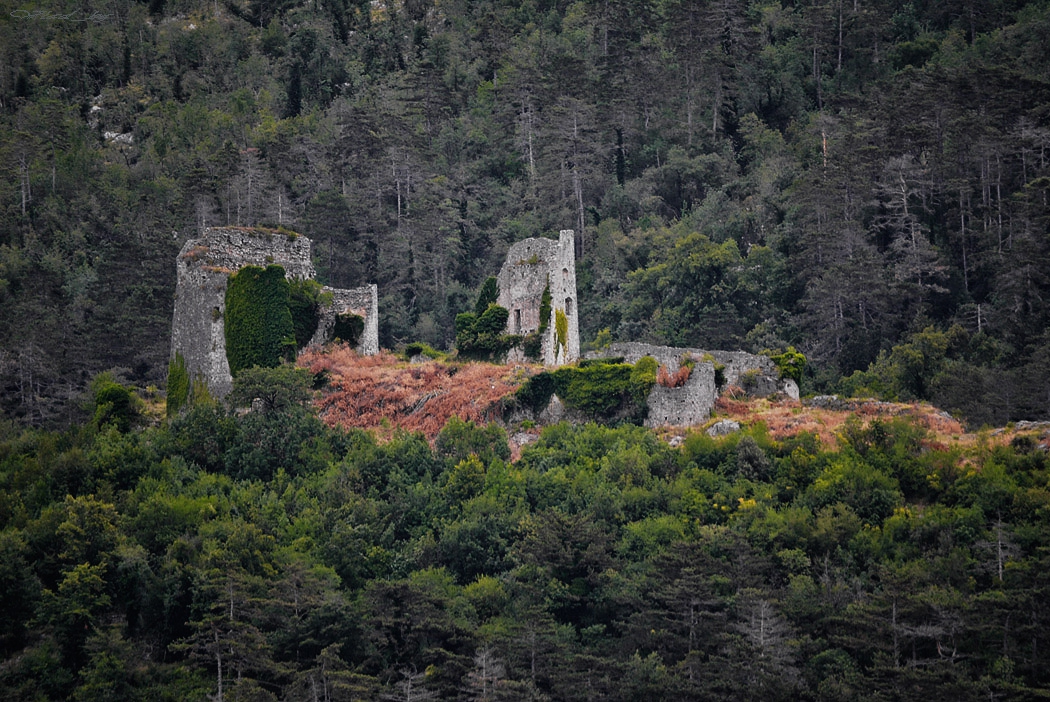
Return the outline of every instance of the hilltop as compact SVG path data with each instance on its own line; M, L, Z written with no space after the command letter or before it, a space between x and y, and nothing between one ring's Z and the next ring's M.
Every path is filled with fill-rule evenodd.
M388 439L398 430L423 433L431 443L452 416L479 424L494 422L506 424L515 455L526 437L538 435L540 429L534 422L504 422L504 413L510 399L526 380L544 369L538 364L503 365L478 362L457 363L431 359L411 364L387 350L376 356L360 356L346 346L337 345L321 350L311 349L301 355L298 364L315 374L324 373L328 381L315 402L320 418L331 427L371 429L382 439ZM764 426L770 438L779 441L806 433L813 435L824 450L839 450L847 423L863 430L876 420L886 422L903 418L928 432L925 443L929 449L945 450L951 447L969 447L982 442L998 445L1007 444L1018 436L1030 436L1037 445L1050 449L1050 422L1020 422L995 429L969 430L959 419L927 402L910 403L822 396L797 401L784 398L753 398L731 387L716 401L710 420L693 427L662 427L657 433L674 444L687 434L703 431L727 419L745 427Z

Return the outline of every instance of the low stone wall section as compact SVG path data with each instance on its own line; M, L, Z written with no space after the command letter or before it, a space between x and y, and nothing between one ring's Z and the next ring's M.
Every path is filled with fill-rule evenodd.
M373 355L379 352L378 318L378 301L377 286L372 284L353 289L336 289L325 286L322 291L332 296L332 304L322 309L317 330L309 342L309 346L319 346L332 340L332 333L337 315L351 313L364 317L364 328L357 346L357 352L363 355Z
M709 362L699 362L692 368L689 379L679 388L668 388L658 384L654 385L647 399L648 415L645 423L646 427L671 426L691 426L705 422L709 417L717 395L713 364Z
M708 355L717 363L722 365L726 385L747 386L748 394L761 397L782 393L798 400L798 387L792 380L780 380L776 365L770 357L739 351L706 350L698 348L662 346L637 342L616 342L599 352L592 351L586 354L586 358L623 357L626 363L635 363L644 356L651 356L672 373L677 370L684 355L689 354L697 361ZM745 384L745 376L748 372L752 375Z

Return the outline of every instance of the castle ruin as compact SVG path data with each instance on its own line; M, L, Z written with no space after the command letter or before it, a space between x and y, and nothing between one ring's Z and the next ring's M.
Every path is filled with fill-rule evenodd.
M574 231L562 230L557 241L545 238L531 238L515 243L510 249L498 276L499 292L497 303L508 310L507 334L524 335L540 331L542 321L540 311L544 290L549 286L551 309L540 344L542 363L551 366L566 365L580 358L580 347L575 266ZM559 333L559 315L564 315L563 336ZM521 353L517 348L507 360L524 360L513 356Z
M647 356L654 358L659 365L672 372L677 370L684 359L691 359L695 364L687 381L681 387L669 388L656 384L647 398L648 414L645 425L649 427L670 426L689 426L701 424L708 419L720 391L716 378L716 363L722 376L722 387L738 386L752 396L762 397L779 394L794 400L799 400L799 388L793 379L780 379L776 364L769 357L738 351L705 350L697 348L680 348L633 342L615 342L605 349L587 353L588 358L614 357L633 364Z
M206 229L201 237L187 241L177 257L177 280L172 330L171 356L182 355L190 378L203 380L213 396L224 397L232 388L232 378L226 354L224 323L226 289L229 277L245 266L263 267L273 264L283 266L287 279L314 279L315 272L311 259L311 242L308 238L288 232L256 228L219 227ZM365 356L378 353L378 314L377 287L373 284L350 290L322 288L333 301L319 309L320 323L309 344L318 345L331 340L331 333L338 315L350 313L364 317L364 327L356 350Z

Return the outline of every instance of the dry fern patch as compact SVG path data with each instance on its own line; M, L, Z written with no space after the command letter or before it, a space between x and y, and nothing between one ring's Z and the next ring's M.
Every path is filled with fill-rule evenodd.
M375 429L382 438L388 438L398 429L422 432L432 441L451 416L482 424L501 419L503 398L515 392L534 369L527 366L506 366L478 362L448 363L438 361L410 364L387 351L374 356L361 356L345 345L334 345L322 350L309 350L300 356L298 364L314 373L327 372L328 382L316 403L322 420L331 426Z

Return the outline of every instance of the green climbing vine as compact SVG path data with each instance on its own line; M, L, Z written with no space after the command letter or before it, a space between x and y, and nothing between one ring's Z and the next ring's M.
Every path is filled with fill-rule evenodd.
M227 359L234 377L242 369L254 366L275 367L283 360L294 357L295 345L295 330L289 306L289 286L281 266L269 265L265 269L254 266L244 267L230 277L226 291L224 327Z

